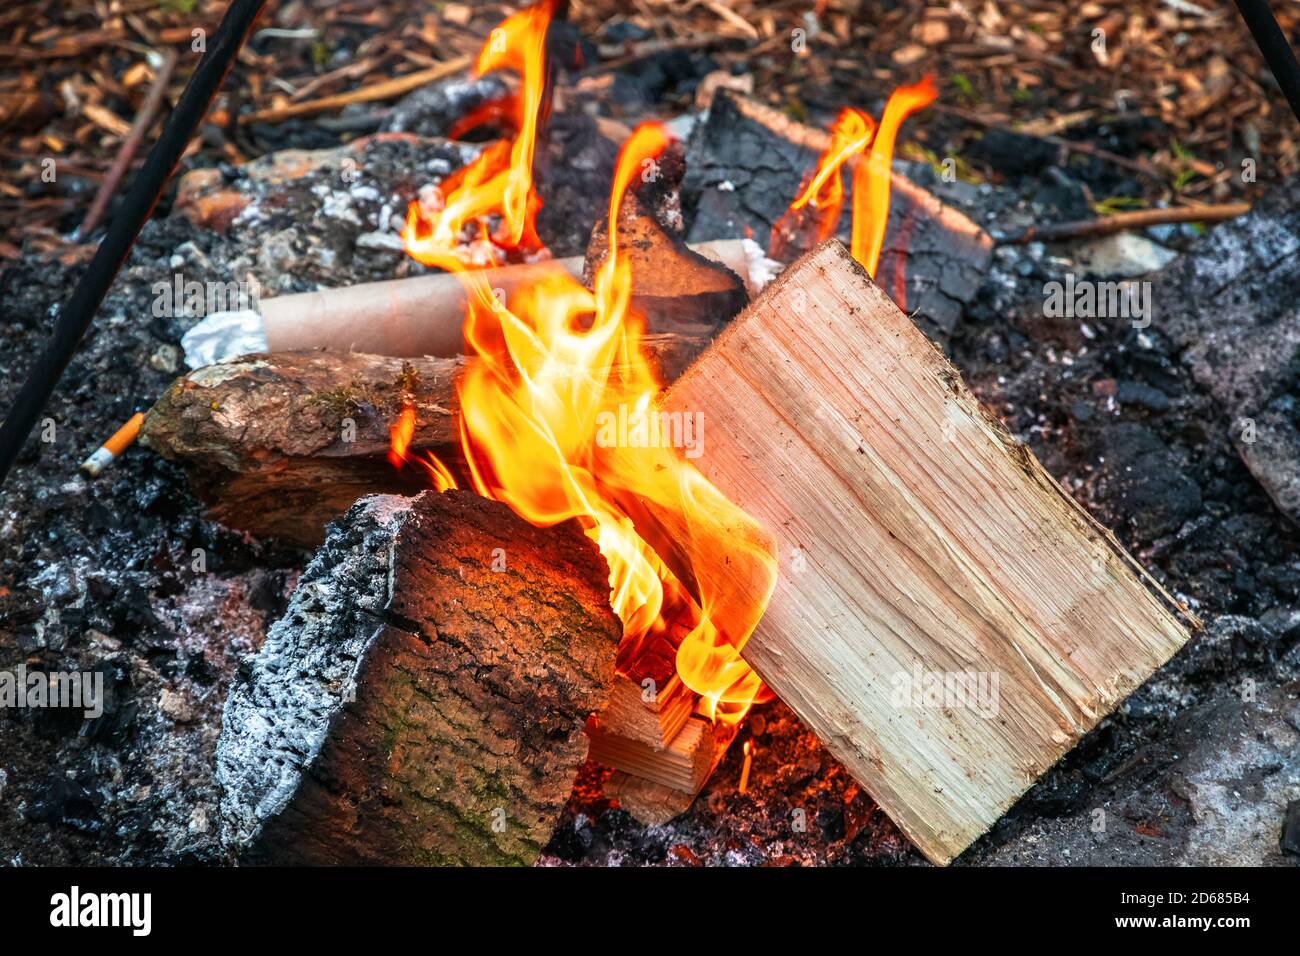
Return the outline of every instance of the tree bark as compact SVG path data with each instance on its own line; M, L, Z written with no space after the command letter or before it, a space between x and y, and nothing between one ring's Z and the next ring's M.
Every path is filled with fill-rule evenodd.
M216 755L221 788L223 839L235 858L258 864L530 865L541 852L587 752L583 724L606 696L622 626L608 605L608 568L593 544L574 523L535 529L500 503L455 491L408 499L377 495L360 501L331 530L327 541L305 572L285 616L271 629L263 649L243 670L230 692Z
M147 414L141 430L141 443L183 466L197 495L209 506L209 517L228 526L302 547L315 547L323 541L325 523L343 514L360 496L376 493L414 494L431 486L427 472L412 464L398 470L389 462L390 430L408 401L415 411L415 428L408 451L413 458L432 452L456 471L461 460L458 434L459 402L456 384L468 358L396 358L351 352L302 351L255 355L197 370L176 380ZM666 382L675 378L710 342L717 327L698 326L675 333L650 334L645 341Z

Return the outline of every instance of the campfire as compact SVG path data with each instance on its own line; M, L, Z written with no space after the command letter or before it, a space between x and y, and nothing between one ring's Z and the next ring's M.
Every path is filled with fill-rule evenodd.
M473 261L499 264L509 253L535 261L548 255L537 236L535 216L543 201L533 190L532 167L547 67L543 53L550 9L543 4L508 19L485 45L475 68L481 72L508 66L522 73L514 138L484 152L474 164L453 175L436 194L433 220L424 219L425 203L412 202L404 235L407 249L420 262L456 273L466 285L466 351L480 360L460 383L461 447L476 493L505 503L528 522L545 527L576 518L610 565L611 604L624 626L617 659L621 674L634 673L647 647L671 646L680 683L699 698L698 708L706 721L735 725L763 692L761 682L738 654L765 608L776 566L775 546L680 454L684 428L653 408L663 384L643 343L644 319L632 307L632 264L620 244L619 211L633 182L652 182L669 137L656 123L639 126L622 146L616 166L607 224L608 245L590 291L561 268L548 270L502 303ZM648 500L671 509L698 541L702 554L690 571L693 593L664 565L654 544L638 533L627 503ZM726 561L746 565L744 589L719 580L712 569ZM504 252L479 257L462 243L467 231ZM738 552L732 534L744 526L756 546Z
M425 301L376 290L378 325L458 322L464 356L406 361L392 386L386 457L402 480L434 489L413 503L357 504L342 521L388 547L387 624L368 647L328 626L339 596L285 618L247 685L233 689L218 761L230 792L234 839L260 857L328 861L411 857L404 815L420 817L418 851L440 861L530 860L541 847L583 754L603 770L603 794L645 822L666 822L687 809L725 755L754 705L779 696L818 732L929 857L946 861L980 833L1032 778L1001 763L1005 751L1042 770L1138 677L1181 644L1185 632L1149 585L979 408L912 323L875 286L897 192L905 236L890 265L899 300L928 265L907 255L918 219L949 262L987 263L988 238L973 224L894 175L892 161L900 125L938 96L932 78L893 91L878 121L850 106L826 132L795 126L754 103L719 96L707 123L743 124L778 142L817 152L771 222L768 261L744 230L686 241L680 198L692 170L665 125L651 120L619 134L608 202L581 263L552 258L537 228L548 197L534 174L551 124L546 36L553 8L546 1L509 17L484 41L472 74L510 73L515 85L458 121L459 135L486 123L507 131L410 202L401 239L405 254L443 274L424 279ZM922 720L901 736L880 680L924 646L923 657L994 655L985 666L1029 694L1037 673L1052 672L1067 698L1019 703L1029 723L989 736L990 693L969 665L986 716ZM341 640L365 665L354 677L333 663L314 679L349 686L357 704L340 723L304 717L283 730L261 716L259 699L321 695L284 678L304 644ZM156 409L145 439L176 458L195 401L255 418L266 369L249 379L221 364L218 383L200 371ZM442 811L420 812L395 793L444 776L443 758L476 787L445 799L480 822L487 792L523 792L529 811L484 834L491 849L436 838L449 825ZM1060 644L1083 632L1096 642L1139 641L1136 670L1112 673L1104 653L1061 671ZM313 738L334 784L323 791L298 769L270 768L258 754L282 751L286 733ZM330 547L307 572L315 602L379 559ZM271 474L261 453L249 489L219 488L226 519L255 526L248 502ZM377 732L399 711L387 783L368 782ZM339 843L348 809L338 801L397 804ZM525 748L516 767L491 769L472 755L499 751L503 734ZM488 637L460 610L510 604ZM1027 674L990 640L990 628L1038 659ZM464 521L495 543L485 579ZM553 632L551 603L577 599L582 615ZM572 552L575 526L599 557L602 574ZM850 178L849 249L835 242ZM973 743L941 758L932 742L952 734ZM268 815L267 778L289 799ZM493 674L472 687L456 674L464 666ZM936 805L931 780L937 773L954 799ZM274 378L304 380L282 354ZM392 360L372 360L369 381L381 382ZM536 710L545 740L517 722ZM473 702L471 715L445 710L450 699ZM344 452L354 470L373 444ZM1044 593L1025 556L1055 583ZM341 704L326 698L310 709L332 714ZM755 751L745 740L746 789ZM406 354L392 336L378 351ZM773 285L766 274L797 258ZM1079 617L1079 601L1107 612ZM296 487L325 482L317 468ZM616 648L601 649L616 619Z
M678 790L666 808L640 807L651 818L687 806L723 755L752 704L773 695L740 654L770 599L778 566L777 542L691 465L692 433L702 441L702 414L657 411L654 401L666 385L644 341L645 319L631 303L636 291L630 257L620 243L619 217L629 190L664 176L658 164L671 139L660 123L645 123L633 130L618 152L606 226L607 245L588 289L561 266L541 270L506 297L492 288L486 270L513 262L543 262L550 256L537 234L536 216L543 203L532 180L538 131L547 118L545 40L552 4L546 1L508 18L486 41L473 68L478 76L503 68L517 73L520 88L505 100L487 104L457 125L462 135L481 119L508 123L514 135L499 141L410 204L403 237L406 251L420 263L453 273L464 283L466 353L478 360L459 382L460 448L473 490L542 528L576 518L610 566L611 605L624 626L617 657L617 704L587 723L593 758L623 773L609 790L635 802L646 781ZM858 109L846 109L832 130L832 142L772 235L772 253L786 260L835 234L843 202L841 167L855 158L852 255L874 274L887 224L894 143L902 121L938 96L931 78L891 95L879 126ZM458 487L450 469L432 453L414 459L406 453L414 430L414 410L408 403L393 428L390 460L428 468L437 491ZM675 549L662 522L637 521L648 503L667 514L669 527L690 529L689 559L681 579L660 558ZM657 722L638 713L637 698L651 705ZM654 677L666 661L673 665L666 680Z
M173 323L178 348L146 358L165 378L91 443L81 483L121 481L157 512L168 495L187 499L183 561L217 561L272 582L255 593L267 625L222 657L157 665L165 678L213 674L210 693L169 691L158 712L205 740L211 801L181 824L209 834L205 858L238 863L505 865L588 861L593 831L626 825L664 840L658 856L691 863L690 836L715 843L709 862L740 860L761 827L768 857L784 859L810 825L846 846L865 833L899 859L947 864L970 850L1041 779L1064 793L1062 763L1202 629L1192 587L1211 564L1167 560L1197 534L1201 496L1249 471L1284 512L1295 503L1283 454L1294 429L1275 379L1258 347L1214 335L1207 303L1148 333L1153 294L1117 272L1115 294L1075 303L1061 243L1195 220L1190 205L1044 224L1038 204L1070 186L1071 156L1139 172L1105 148L1064 136L1082 109L1030 132L1052 148L1051 190L977 183L920 128L983 116L957 79L916 51L964 19L928 6L868 82L840 83L837 63L791 61L821 93L813 108L759 88L741 70L712 68L674 92L636 100L604 64L636 64L653 45L622 20L588 38L564 3L540 0L494 23L466 14L475 47L373 95L334 92L333 145L314 150L295 120L318 114L310 85L242 106L249 128L278 127L274 150L219 166L187 170L172 201L163 263L200 261L217 247L234 291ZM1194 379L1234 422L1264 423L1264 446L1233 432L1234 456L1141 512L1143 488L1179 462L1114 410L1133 403L1163 414L1171 402L1131 369L1172 377L1171 341ZM785 37L772 23L706 7L767 58ZM216 591L176 597L177 613L238 619L236 596ZM1185 301L1202 296L1213 253L1165 272ZM999 316L1036 284L1066 291L1014 323ZM1133 305L1124 339L1081 311L1109 302ZM132 563L186 581L176 557L154 542ZM170 303L190 301L179 265L162 283ZM354 81L343 64L321 73L322 89ZM808 20L853 37L820 3ZM664 56L715 48L676 36ZM716 823L758 805L753 829ZM31 614L42 634L57 632L59 615ZM111 623L89 617L98 641L116 641ZM1119 758L1084 774L1105 782ZM214 555L208 534L239 556ZM1242 624L1232 653L1254 640ZM972 41L963 55L994 56Z

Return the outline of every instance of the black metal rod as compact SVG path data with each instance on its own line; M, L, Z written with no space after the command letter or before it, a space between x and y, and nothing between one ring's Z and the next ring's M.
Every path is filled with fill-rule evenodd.
M1250 30L1258 47L1290 105L1296 117L1300 121L1300 66L1294 53L1271 10L1267 0L1236 0L1236 4L1243 19Z
M98 309L171 176L193 134L207 111L266 0L232 0L166 125L112 219L105 236L67 303L61 310L50 341L32 369L0 428L0 484L4 481L33 426L89 328Z

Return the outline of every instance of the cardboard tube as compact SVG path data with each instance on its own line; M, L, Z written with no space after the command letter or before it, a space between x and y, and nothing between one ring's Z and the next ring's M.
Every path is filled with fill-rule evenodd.
M460 355L463 348L462 328L466 298L461 281L453 273L436 274L264 299L260 304L268 348L272 352L316 348L373 353L398 357ZM582 256L533 264L505 266L486 270L490 287L505 289L507 294L560 267L578 279L583 271ZM722 263L750 284L748 259L742 240L720 240L693 247L700 254Z

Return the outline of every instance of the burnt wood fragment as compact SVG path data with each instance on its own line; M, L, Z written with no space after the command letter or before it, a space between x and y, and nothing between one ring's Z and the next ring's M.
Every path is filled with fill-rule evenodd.
M716 93L707 120L695 127L687 148L687 169L682 185L683 210L688 223L686 239L692 243L725 237L748 236L766 248L772 229L799 192L804 179L830 140L826 133L793 121L770 107L723 88ZM991 238L971 220L895 171L892 180L890 214L875 283L901 304L921 329L939 343L946 341L961 316L964 305L975 297L992 258ZM846 198L838 235L847 243L851 226L852 177L843 171Z
M649 331L672 331L677 333L714 334L748 304L746 282L732 269L695 251L685 241L679 189L686 169L681 145L672 144L656 159L652 175L642 177L624 196L616 221L620 252L626 256L632 274L632 307L646 318ZM597 272L608 257L608 222L602 219L593 228L584 263L583 282L591 289ZM672 378L685 368L669 367Z

